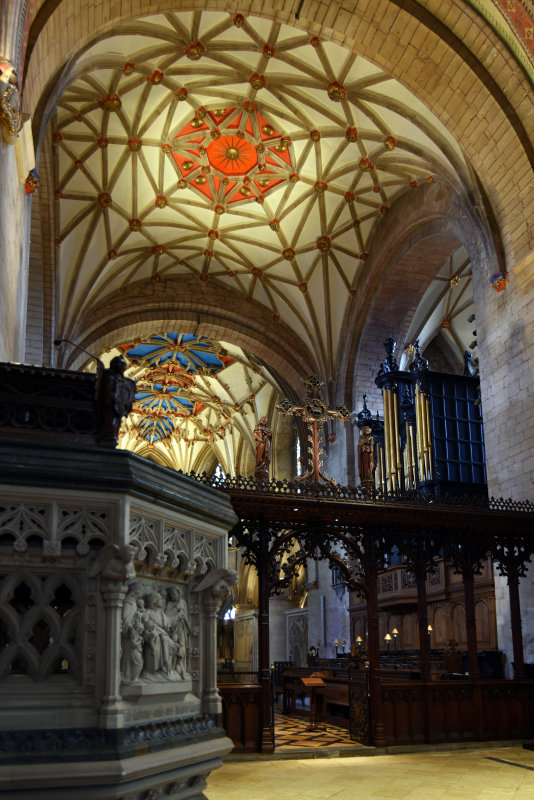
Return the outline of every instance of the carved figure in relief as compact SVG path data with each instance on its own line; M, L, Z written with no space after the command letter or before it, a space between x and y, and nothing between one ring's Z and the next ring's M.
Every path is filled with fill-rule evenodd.
M167 630L167 622L163 607L163 601L161 595L157 592L150 592L146 597L147 610L145 616L144 634L145 642L145 656L143 677L153 680L162 679L156 674L160 672L170 678L183 677L174 675L174 665L178 648Z
M165 614L167 619L169 632L176 645L177 650L175 656L174 669L185 678L187 656L191 627L189 622L187 605L180 588L172 587L167 590L167 602L165 610Z
M103 580L120 581L124 581L136 577L135 569L133 563L133 559L135 552L135 548L129 545L120 546L112 544L107 544L99 553L90 573L91 578L99 575Z
M138 619L133 618L132 623L123 631L122 646L122 672L124 681L128 682L132 682L138 679L143 668L144 663L143 652L144 640L143 636L144 632L144 624Z
M267 417L261 417L254 429L254 438L256 450L255 478L268 478L268 474L271 457L272 430L268 428L268 422Z
M361 484L372 484L374 480L373 476L374 466L374 439L370 426L363 426L358 442L358 468Z
M99 439L101 444L112 446L116 446L120 425L123 417L127 416L132 409L135 396L136 386L135 382L124 375L127 364L125 358L121 355L111 359L109 368L104 368L98 362L96 397L99 420Z

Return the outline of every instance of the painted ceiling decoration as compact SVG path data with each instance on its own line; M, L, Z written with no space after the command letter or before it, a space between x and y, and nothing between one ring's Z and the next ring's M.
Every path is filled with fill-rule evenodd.
M119 351L125 356L128 365L126 374L136 381L137 389L133 411L124 421L120 434L120 447L132 450L168 466L185 471L211 469L219 463L224 471L232 473L254 459L253 430L258 419L265 414L271 417L279 395L277 388L265 367L239 348L196 335L167 332L125 344L104 355L107 362Z
M135 291L134 284L157 283L186 276L234 292L244 303L259 302L274 325L283 320L313 353L325 378L334 375L343 321L366 269L366 260L391 205L404 193L415 192L424 181L446 181L458 189L469 185L468 170L461 151L448 131L414 95L372 63L336 44L309 37L302 31L268 20L210 11L161 14L125 24L91 47L72 66L52 124L57 182L56 245L60 293L58 335L76 340L87 316L115 297Z

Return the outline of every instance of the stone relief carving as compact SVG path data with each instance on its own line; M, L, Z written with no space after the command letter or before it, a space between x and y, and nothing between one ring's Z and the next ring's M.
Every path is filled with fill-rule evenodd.
M9 574L0 581L0 680L15 676L25 675L40 681L54 675L68 675L76 677L80 675L80 619L81 613L79 603L80 588L76 579L71 576L52 574L37 575L25 571Z
M78 555L88 555L90 548L90 541L96 539L101 542L108 542L107 515L106 511L80 508L74 510L62 508L60 512L60 522L57 533L57 539L61 542L68 538L76 539L78 543L75 550Z
M96 560L89 573L90 577L100 576L103 581L123 581L137 577L133 563L133 557L135 553L135 548L130 545L117 546L119 545L107 544L98 554Z
M154 520L148 520L141 516L133 516L130 522L130 534L129 541L137 550L135 559L142 562L147 561L150 566L161 569L165 567L176 570L187 577L194 575L197 566L192 553L192 542L194 535L192 531L181 530L172 525L168 525Z
M17 505L0 507L0 537L5 544L11 543L16 552L23 553L28 549L28 538L33 537L39 537L43 541L49 538L49 533L47 521L47 507L38 508L21 504Z
M150 682L175 681L190 679L187 669L187 659L191 629L187 604L181 589L175 586L156 591L142 586L141 582L137 581L131 584L124 602L122 630L122 650L121 669L123 681L129 683L139 680Z
M209 570L214 568L217 562L215 551L212 542L203 537L195 537L194 561L196 564L196 574L205 574Z
M163 551L166 557L167 566L178 568L186 577L190 577L195 573L196 565L192 557L190 542L193 536L192 532L181 531L175 527L172 526L164 528L163 537Z

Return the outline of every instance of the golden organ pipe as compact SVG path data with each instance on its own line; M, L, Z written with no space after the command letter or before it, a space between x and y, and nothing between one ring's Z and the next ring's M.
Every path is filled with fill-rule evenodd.
M402 464L400 446L399 424L398 411L398 393L392 394L393 404L394 438L395 459L396 469L396 485L400 488L401 484L402 468Z

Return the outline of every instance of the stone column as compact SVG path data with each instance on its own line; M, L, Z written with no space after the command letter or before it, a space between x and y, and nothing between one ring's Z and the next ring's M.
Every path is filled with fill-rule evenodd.
M124 724L124 720L120 705L121 698L120 693L121 671L120 673L121 651L122 611L127 591L127 584L115 580L102 582L101 590L105 611L105 672L104 693L101 699L99 712L100 722L103 727L110 728L119 728Z
M221 697L217 687L217 663L216 658L217 624L218 613L223 600L230 593L230 586L237 583L238 577L237 573L223 568L217 568L209 571L192 591L202 593L202 602L204 613L202 620L202 630L204 677L202 688L203 711L208 714L220 715L222 711Z

